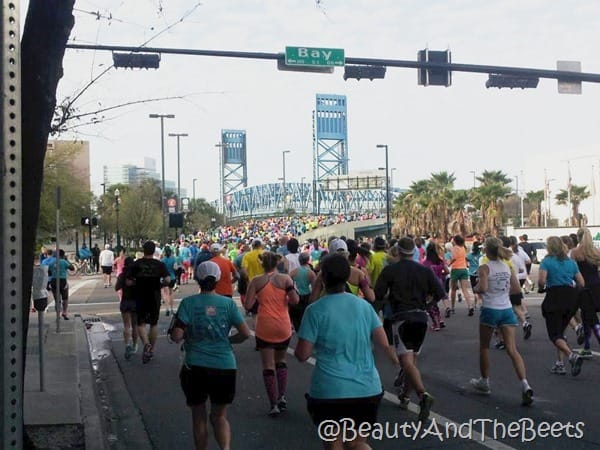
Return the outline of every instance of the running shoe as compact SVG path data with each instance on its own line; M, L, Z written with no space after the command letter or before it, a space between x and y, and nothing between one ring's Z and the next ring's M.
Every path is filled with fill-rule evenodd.
M577 354L573 352L569 358L569 362L571 366L571 374L572 376L576 376L580 374L582 365L584 361L584 359Z
M592 359L593 357L592 351L588 349L583 349L579 351L579 356L584 359Z
M533 390L530 388L522 392L522 406L530 406L533 402Z
M281 396L280 396L277 402L277 406L281 412L283 412L287 410L287 400L285 396L283 395Z
M492 392L491 391L489 384L490 383L486 383L481 377L479 378L474 378L470 380L470 385L476 390L484 394L488 395Z
M449 318L452 312L453 311L449 308L446 308L445 313L445 318Z
M505 343L502 341L498 341L494 346L494 348L499 350L503 350L507 347L505 347Z
M269 416L274 417L278 416L280 413L281 412L278 406L277 405L273 405L270 410L268 414Z
M461 293L458 293L458 301L459 303L462 302L462 297Z
M142 362L145 364L149 362L153 357L153 349L151 344L146 344L143 351L142 358Z
M578 345L582 345L584 343L585 339L585 333L583 325L580 324L576 326L575 330L577 337L577 343Z
M395 377L394 383L394 387L399 388L403 388L404 386L404 373L402 368L400 368L396 378Z
M455 314L455 310L453 307L451 310L451 314Z
M130 344L126 345L124 357L126 360L130 360L133 353L134 353L133 348L134 347Z
M132 353L135 354L138 352L138 344L137 342L133 345L132 349Z
M555 363L551 369L550 370L551 373L559 375L566 375L566 370L564 364L561 362L555 362Z
M420 408L418 419L421 422L426 422L429 418L431 408L434 402L434 397L428 393L424 392L421 397L419 404Z
M530 338L531 336L532 326L529 322L525 322L523 325L524 340L526 340Z
M527 312L525 315L525 320L529 321L531 318L530 314Z
M399 399L399 408L403 410L407 410L409 406L410 402L410 398L407 396L399 396L398 401Z
M170 315L170 311L168 308L166 311L166 317L169 317Z
M474 314L474 308L472 307L470 308L469 308L468 312L468 316L473 316Z
M446 326L445 322L443 321L441 321L440 324L440 328L445 328Z

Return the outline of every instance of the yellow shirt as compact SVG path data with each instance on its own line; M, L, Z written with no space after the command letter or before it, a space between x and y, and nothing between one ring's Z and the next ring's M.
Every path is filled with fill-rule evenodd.
M241 264L242 268L246 270L248 276L248 280L253 280L251 279L255 277L264 273L264 270L261 263L259 259L259 255L263 253L264 249L255 249L257 250L252 250L246 253L243 258Z

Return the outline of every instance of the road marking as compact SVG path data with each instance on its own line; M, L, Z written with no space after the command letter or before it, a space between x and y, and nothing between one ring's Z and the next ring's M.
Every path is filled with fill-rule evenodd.
M74 286L73 287L73 288L69 287L69 296L73 295L76 292L81 288L89 284L94 283L98 280L87 280L79 283ZM46 312L50 310L54 307L56 301L52 300L48 305L46 309Z

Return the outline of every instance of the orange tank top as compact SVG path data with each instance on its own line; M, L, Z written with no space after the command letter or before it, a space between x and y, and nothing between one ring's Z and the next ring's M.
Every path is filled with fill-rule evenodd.
M271 280L269 275L269 281L257 292L257 296L259 304L255 327L255 333L257 337L265 341L275 343L284 341L291 337L292 333L291 324L288 309L287 295L286 291L275 286Z

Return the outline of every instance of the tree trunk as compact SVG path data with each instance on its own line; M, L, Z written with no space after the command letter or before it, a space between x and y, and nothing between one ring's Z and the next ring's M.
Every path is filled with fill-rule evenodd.
M30 0L21 43L22 94L22 166L23 170L22 189L22 250L23 334L23 364L25 364L25 352L29 322L30 297L34 256L43 174L43 167L49 132L56 104L56 91L58 83L63 74L62 63L67 41L74 24L72 13L75 0Z

